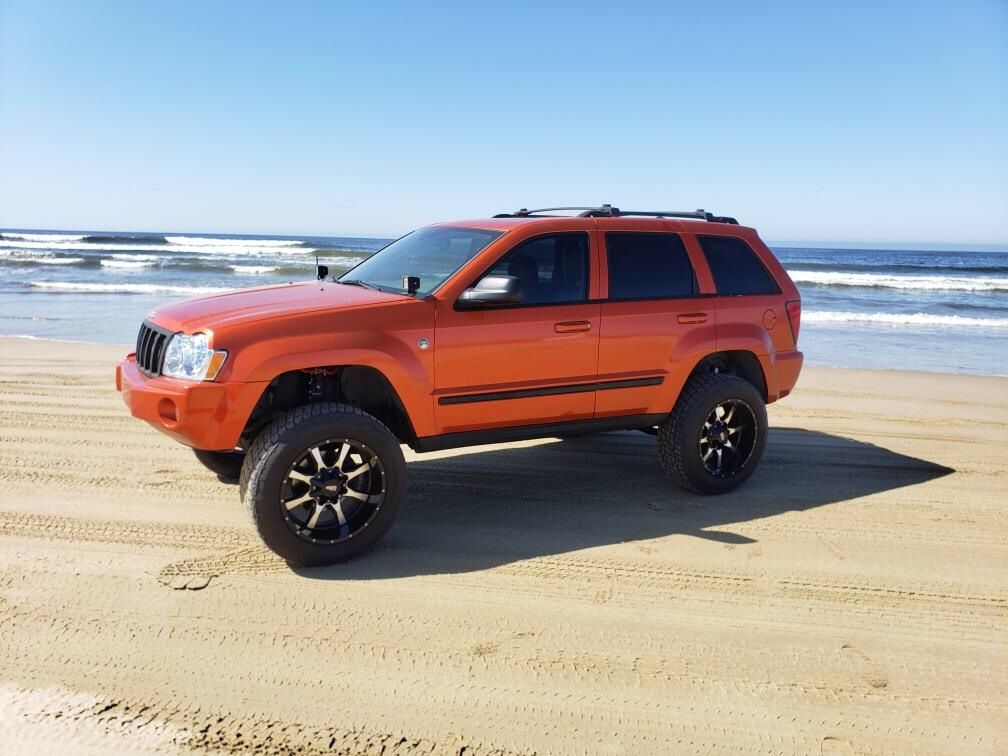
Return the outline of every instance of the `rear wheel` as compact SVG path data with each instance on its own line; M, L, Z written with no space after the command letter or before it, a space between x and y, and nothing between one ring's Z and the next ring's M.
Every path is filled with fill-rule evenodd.
M229 484L234 484L238 483L245 456L243 452L231 451L208 451L197 449L193 449L195 456L207 469L216 474L220 481Z
M661 463L668 476L687 489L703 494L721 494L735 489L751 475L762 457L766 443L768 426L765 405L761 394L750 382L736 376L720 373L696 374L686 384L674 411L658 429L658 443Z
M243 498L257 531L268 547L291 563L307 566L327 564L351 558L377 542L391 526L405 495L405 463L398 440L381 422L363 411L348 405L326 403L298 407L265 428L251 446L243 468Z

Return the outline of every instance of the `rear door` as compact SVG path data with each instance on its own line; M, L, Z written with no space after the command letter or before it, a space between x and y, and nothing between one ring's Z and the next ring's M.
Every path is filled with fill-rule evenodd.
M670 412L668 379L672 373L682 373L684 362L692 359L698 349L715 343L715 318L714 303L709 293L703 294L678 224L652 221L639 222L599 219L599 234L603 250L605 279L599 354L598 393L596 399L596 418Z

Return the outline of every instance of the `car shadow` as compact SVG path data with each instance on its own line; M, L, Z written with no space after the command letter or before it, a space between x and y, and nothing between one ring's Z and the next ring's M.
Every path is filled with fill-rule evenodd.
M755 543L753 539L731 531L725 526L848 501L894 489L923 483L955 472L950 468L850 438L794 428L772 428L761 468L736 492L716 497L697 496L679 488L666 478L658 463L655 439L639 432L608 433L562 440L552 439L517 449L467 449L446 458L419 458L408 465L409 496L396 524L378 547L348 563L322 568L292 568L296 573L310 579L376 579L476 571L526 559L570 552L593 547L680 534L731 544Z

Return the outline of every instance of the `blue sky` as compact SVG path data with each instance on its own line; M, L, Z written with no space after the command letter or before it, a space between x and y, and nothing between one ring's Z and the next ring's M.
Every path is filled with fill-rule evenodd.
M756 226L767 240L1008 243L1008 2L1001 0L943 2L729 3L445 3L67 2L0 0L0 227L260 233L393 235L429 222L543 204L609 203L647 209L711 209Z

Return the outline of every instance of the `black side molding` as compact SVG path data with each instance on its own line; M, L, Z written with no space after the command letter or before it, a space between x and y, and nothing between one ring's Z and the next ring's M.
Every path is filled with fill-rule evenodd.
M494 428L486 430L459 432L419 438L411 446L416 452L428 452L476 445L533 439L573 433L590 433L623 430L634 430L656 426L666 419L668 413L659 413L543 424Z
M662 376L644 378L607 381L536 388L497 392L448 396L438 398L438 405L447 405L526 398L533 397L590 392L601 390L608 390L658 385L664 382Z

